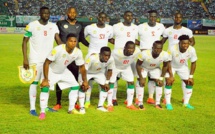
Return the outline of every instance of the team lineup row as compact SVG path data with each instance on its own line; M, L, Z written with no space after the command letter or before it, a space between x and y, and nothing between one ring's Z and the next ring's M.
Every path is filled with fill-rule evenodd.
M42 80L41 86L40 101L41 112L39 118L44 120L46 116L45 111L54 111L61 108L61 99L62 89L70 88L69 97L69 106L68 113L81 114L85 114L85 108L90 105L91 83L92 78L101 86L99 97L99 101L97 109L104 112L113 111L113 105L117 105L116 92L114 85L118 76L127 81L127 96L126 103L128 109L137 110L137 109L144 110L143 99L145 80L148 75L149 77L148 87L149 91L149 97L147 102L154 104L156 108L161 109L160 101L162 94L163 80L166 76L164 92L165 92L166 107L169 111L173 109L170 101L171 95L171 87L174 80L173 76L176 72L182 79L182 87L183 91L184 107L192 109L195 108L188 103L192 93L193 79L193 75L195 71L197 57L194 47L195 41L191 30L181 26L182 20L182 14L178 13L174 15L174 25L166 29L161 23L157 23L157 12L154 10L149 11L148 16L149 21L138 26L132 23L133 15L131 11L126 11L123 17L125 21L116 24L112 26L105 24L107 16L103 11L97 15L98 22L94 24L89 25L84 28L76 19L77 12L75 8L68 8L67 13L68 19L60 21L55 24L48 22L50 15L49 8L43 6L40 10L40 20L29 23L26 27L26 32L23 39L23 65L25 69L29 69L29 64L37 63L37 74L36 78L29 88L30 108L30 114L37 116L35 105L38 81ZM49 90L54 89L53 85L57 83L56 88L57 103L53 109L48 107ZM78 42L81 42L88 47L88 52L84 61L82 52L79 48ZM136 83L136 102L138 109L133 105L134 89L134 76L138 75L138 80ZM163 51L163 44L169 39L168 52ZM75 110L75 104L78 97L79 99L80 111ZM115 48L111 51L107 46L109 41ZM29 40L30 47L29 58L27 55L27 46ZM58 46L53 49L53 44L55 38ZM187 62L190 58L191 66L189 71ZM107 97L107 108L102 107ZM156 92L155 102L153 98L154 91ZM85 38L89 36L89 43ZM163 68L159 68L163 62ZM160 40L161 35L163 38ZM139 35L140 41L138 39Z

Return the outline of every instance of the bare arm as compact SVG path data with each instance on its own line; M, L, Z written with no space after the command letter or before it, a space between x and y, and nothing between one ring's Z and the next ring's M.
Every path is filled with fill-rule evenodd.
M196 45L195 44L195 40L194 37L193 37L189 39L191 47L192 46Z
M29 69L29 63L27 53L27 44L30 38L28 37L24 37L23 40L22 45L23 59L23 66L25 69Z
M168 38L167 37L163 37L161 40L162 44L166 44L165 43Z
M190 75L193 75L195 71L196 67L196 61L191 63Z
M135 44L139 46L140 45L140 41L136 39L135 42Z
M80 42L87 47L89 47L89 43L84 36L84 27L79 34L79 42Z
M58 45L63 44L64 44L61 40L59 34L57 32L55 35L55 40Z
M145 78L143 78L141 73L142 71L142 67L141 66L143 62L144 61L140 61L139 58L136 64L136 67L137 73L139 77L139 83L140 87L144 87L145 85Z
M110 78L112 75L112 70L110 68L107 72L106 76L106 80L110 80Z
M81 85L83 90L86 91L89 87L87 80L86 70L84 64L80 66L79 65L80 74L81 72L83 82L82 85Z
M114 45L115 39L113 38L112 38L107 41Z

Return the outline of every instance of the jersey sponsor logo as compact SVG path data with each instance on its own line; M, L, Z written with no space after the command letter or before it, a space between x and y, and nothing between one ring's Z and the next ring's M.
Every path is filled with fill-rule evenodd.
M63 27L66 29L68 28L68 25L65 24Z

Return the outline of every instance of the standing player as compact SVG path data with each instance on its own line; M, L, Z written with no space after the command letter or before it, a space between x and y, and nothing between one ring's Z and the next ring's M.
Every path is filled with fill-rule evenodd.
M76 20L77 12L76 8L72 7L69 7L67 10L67 19L65 20L58 21L57 23L58 29L59 27L60 34L59 34L61 39L65 44L66 42L66 38L69 33L72 33L76 35L78 40L79 41L83 43L83 44L87 46L90 44L85 40L84 35L83 28L81 24ZM62 107L61 105L61 101L62 91L57 84L56 88L56 92L57 102L53 109L58 110ZM68 67L68 68L73 74L76 80L78 81L78 73L79 68L73 61ZM79 48L79 43L78 41L76 46Z
M91 79L95 80L101 87L99 98L99 101L97 109L104 112L110 111L114 111L113 110L112 104L108 106L108 110L103 107L104 102L107 97L107 92L109 89L109 81L112 74L113 67L114 65L114 60L112 56L111 58L111 51L109 47L103 47L100 49L100 53L96 53L89 55L86 59L85 63L85 67L87 71L87 79L88 81ZM81 109L80 109L82 113L85 113L84 102L85 97L85 93L83 91L79 91L79 101ZM106 77L105 75L105 71L107 70ZM112 98L110 101L112 102ZM86 103L85 104L86 106Z
M189 37L189 41L191 46L194 46L195 44L195 40L193 34L191 30L187 28L182 26L183 15L180 13L176 13L174 16L174 25L170 27L165 30L163 35L162 42L164 44L168 38L169 43L168 41L168 49L171 49L172 45L173 47L174 45L179 43L178 37L184 34L184 35L188 35ZM183 91L186 90L185 84L186 83L182 82L182 89ZM165 104L165 100L164 98L164 102Z
M138 25L138 33L140 37L140 48L143 52L143 50L151 49L154 42L158 40L160 40L160 38L163 33L165 29L164 25L155 21L157 21L157 11L155 10L151 10L149 11L148 12L148 22ZM147 103L152 104L156 103L155 102L153 98L153 96L155 88L153 85L154 85L154 81L149 78L148 85L149 98L147 99ZM136 98L137 98L139 94L137 90L136 93ZM137 100L136 102L138 102Z
M178 37L179 41L179 44L177 44L171 47L169 51L170 53L170 55L171 63L169 67L171 69L173 76L176 72L178 74L181 79L186 85L185 89L183 93L184 103L184 107L188 108L189 109L194 109L194 107L189 104L189 101L192 94L192 90L194 82L193 77L196 67L197 55L194 47L190 46L190 37L187 35L182 35ZM166 107L168 110L172 110L173 109L170 101L172 90L172 85L169 85L165 86L165 91ZM191 63L190 70L189 70L188 66L188 62L189 58Z
M56 40L57 44L61 44L61 41L59 35L59 31L56 25L48 21L50 16L50 11L48 7L41 7L40 10L40 19L36 21L34 21L30 23L26 26L26 32L23 39L22 46L23 56L24 60L23 61L23 65L25 69L29 69L29 64L36 63L36 68L37 74L36 78L32 84L31 84L29 89L30 107L30 114L36 116L38 116L35 110L36 110L35 105L36 102L37 86L42 74L42 67L45 60L50 51L52 50L54 42L54 38ZM27 44L29 40L30 46L30 50L29 57L28 59L27 52Z
M79 114L79 112L74 108L78 95L79 85L77 81L75 80L74 76L67 68L67 67L71 62L75 61L75 62L79 67L80 72L82 76L83 83L82 84L82 90L85 91L87 90L88 86L86 74L86 70L84 64L83 55L80 49L77 48L76 45L78 41L76 35L75 35L71 33L67 36L66 40L67 40L66 44L63 44L58 46L53 49L47 58L44 64L43 68L44 74L44 78L41 84L40 102L41 112L39 118L40 119L45 119L46 114L45 113L45 109L48 104L49 93L49 89L54 90L54 86L57 82L58 83L60 88L63 89L70 88L69 97L69 104L68 113L71 114Z
M165 43L168 38L169 42L168 47L170 49L173 45L178 44L179 40L178 41L178 37L184 34L188 35L189 37L190 45L193 46L195 45L195 40L193 36L193 34L191 30L187 28L182 26L182 22L183 16L181 13L176 13L174 16L174 25L169 27L170 28L165 29L162 40L163 45Z
M98 18L98 22L87 26L86 27L84 31L85 39L88 35L90 38L90 42L88 50L88 53L86 57L87 59L91 54L95 53L99 53L100 49L105 46L108 46L108 40L112 38L113 36L113 29L111 25L105 24L106 20L107 20L107 16L104 12L100 12L98 15L97 20ZM86 101L85 106L87 109L90 105L90 99L92 87L92 82L90 79L89 84L90 82L90 87L87 91L86 96Z
M138 110L137 109L132 103L133 102L134 90L134 76L133 72L131 68L131 65L135 60L140 52L139 48L134 46L136 45L133 43L135 42L130 41L126 42L125 46L122 50L122 48L116 49L114 50L112 55L114 59L115 63L115 68L113 71L113 73L110 80L110 89L108 92L108 101L108 105L111 105L112 101L111 103L109 100L112 100L112 95L114 88L114 83L116 80L117 75L120 75L126 82L127 80L127 108L134 110Z
M136 62L136 67L139 78L136 84L136 91L138 91L138 103L139 109L144 109L143 102L144 92L144 88L147 75L148 76L152 79L154 83L154 87L156 84L156 100L155 107L159 109L161 109L160 100L162 96L163 78L166 72L168 67L169 57L168 53L164 51L162 51L163 47L162 42L160 41L155 41L153 44L153 45L152 49L147 50L143 51L139 54L137 64ZM161 71L160 66L163 62L163 66Z
M114 44L114 49L124 49L126 42L131 41L136 43L134 44L138 44L136 42L138 38L138 29L136 25L132 23L133 19L133 13L130 11L126 11L123 16L124 20L124 22L120 22L114 25L113 26L113 30L114 38L111 43ZM114 105L118 105L116 96L117 92L117 83L116 81L114 87L113 102ZM135 69L135 65L133 62L132 71L136 72L133 70Z

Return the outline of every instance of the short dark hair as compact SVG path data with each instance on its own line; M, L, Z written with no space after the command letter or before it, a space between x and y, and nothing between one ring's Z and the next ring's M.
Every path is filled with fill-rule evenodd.
M68 39L68 38L72 37L77 38L76 34L70 33L69 33L66 38L67 41Z
M43 6L40 8L40 12L41 14L42 10L47 9L49 10L49 8L45 6Z
M127 41L125 45L126 48L129 44L134 44L134 45L136 44L132 41Z
M157 44L161 44L162 46L162 42L158 40L153 43L153 47Z
M180 12L176 12L174 15L174 17L179 14L183 17L183 14Z
M189 40L189 36L187 35L183 35L179 36L178 40L180 41L185 40Z
M105 51L111 52L111 49L109 47L105 46L106 47L102 47L100 50L100 54L104 52Z
M133 11L128 11L130 10L126 11L125 10L124 15L128 13L134 14L131 12Z
M104 12L99 12L98 15L99 17L101 14L105 14L106 16L108 15Z
M72 8L73 10L74 8L77 13L77 9L74 7L72 6L67 8L67 12L69 12Z
M157 13L157 11L155 10L149 10L148 13Z

